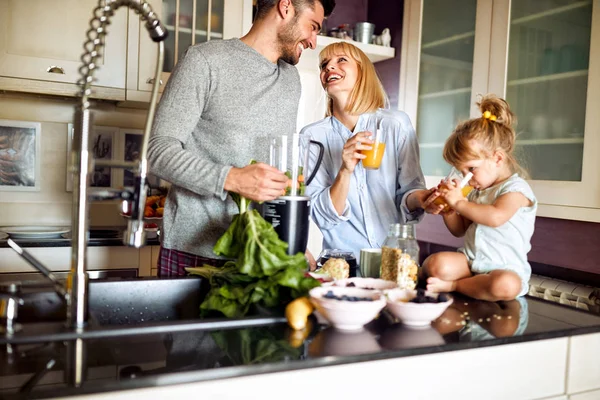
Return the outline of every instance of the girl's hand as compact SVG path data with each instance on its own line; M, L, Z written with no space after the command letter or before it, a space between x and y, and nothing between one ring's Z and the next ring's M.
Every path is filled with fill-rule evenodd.
M442 197L451 208L455 208L457 203L466 199L462 192L462 190L459 185L460 181L457 179L449 182L442 183L440 187L441 195Z
M342 169L352 174L359 161L367 157L359 152L362 150L370 150L372 147L373 140L371 140L371 132L360 132L352 137L345 143L342 154Z

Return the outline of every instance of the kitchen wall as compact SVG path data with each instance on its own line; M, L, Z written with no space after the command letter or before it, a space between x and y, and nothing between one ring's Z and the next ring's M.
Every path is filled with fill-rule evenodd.
M41 122L41 191L34 192L0 191L0 226L23 225L70 225L71 215L72 193L66 191L67 137L67 126L73 119L75 99L47 96L25 95L0 92L0 119L9 120ZM145 121L146 111L136 109L120 108L108 103L96 103L93 108L95 125L137 129L143 129ZM118 215L117 202L109 203L93 203L90 212L90 224L100 226L109 226L124 225L123 218Z

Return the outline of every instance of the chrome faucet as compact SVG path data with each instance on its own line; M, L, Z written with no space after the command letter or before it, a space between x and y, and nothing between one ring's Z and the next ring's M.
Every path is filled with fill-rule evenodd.
M79 68L82 78L79 82L81 89L80 95L81 101L75 111L75 131L71 156L73 176L72 241L71 266L65 287L61 285L50 271L37 260L9 239L9 243L14 250L55 284L55 289L67 302L67 325L77 330L82 329L87 321L88 302L87 263L88 204L90 200L122 199L130 202L131 217L123 240L126 245L139 248L145 244L145 236L143 218L147 186L147 148L158 95L158 89L164 56L164 41L167 36L167 32L146 0L98 0L98 5L93 11L94 16L90 21L90 28L86 34L88 39L84 44L84 53L81 58L83 65ZM88 148L90 128L92 124L90 101L94 73L97 68L97 61L103 47L108 25L116 9L124 5L133 9L145 24L152 40L158 43L159 49L149 109L145 126L139 162L115 162L91 159ZM89 194L90 171L94 171L94 165L115 168L127 168L135 171L135 186L133 192L119 189L109 189Z
M84 44L84 53L81 58L83 65L78 69L83 79L79 80L81 101L75 112L75 130L72 155L73 175L72 241L71 267L67 282L67 324L76 329L84 328L87 318L87 282L86 267L89 197L88 188L93 165L117 168L132 168L136 172L134 193L118 190L109 190L104 199L120 198L131 202L131 215L124 238L124 244L140 248L145 242L145 236L143 218L147 186L147 148L158 95L158 89L164 56L164 41L167 36L167 32L146 0L99 0L99 4L94 10L94 16L90 21L90 28L87 32L87 40ZM123 5L133 9L140 17L149 33L152 40L159 44L159 49L149 109L145 126L139 162L115 162L91 159L88 149L90 128L93 122L89 108L94 74L110 21L116 9Z

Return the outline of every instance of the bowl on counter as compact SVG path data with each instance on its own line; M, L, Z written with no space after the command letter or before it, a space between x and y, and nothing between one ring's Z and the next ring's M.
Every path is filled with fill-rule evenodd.
M385 292L386 300L386 306L390 313L404 324L409 326L418 327L427 327L436 319L441 316L446 309L452 304L453 300L449 295L424 291L419 294L418 290L402 289L398 289L389 290ZM412 300L418 297L426 297L430 300L432 299L437 302L422 302L420 303L412 302Z
M395 283L387 280L374 278L369 278L353 277L355 278L350 278L333 281L325 285L333 286L346 287L354 287L362 289L375 290L383 291L397 288L399 286Z
M330 286L325 287L317 287L310 290L309 295L311 302L315 307L318 313L333 326L338 329L346 331L354 331L362 329L362 327L373 320L385 306L386 302L384 294L380 291L348 287Z

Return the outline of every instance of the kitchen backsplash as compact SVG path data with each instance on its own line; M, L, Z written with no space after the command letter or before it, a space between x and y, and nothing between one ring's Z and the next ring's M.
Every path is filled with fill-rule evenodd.
M0 93L0 119L19 121L41 122L41 184L40 191L34 192L0 191L0 226L41 224L46 225L69 225L71 218L71 203L72 193L66 191L67 135L67 124L72 122L76 101L72 99L44 96L35 96ZM98 103L94 108L94 125L111 126L134 129L143 129L146 115L146 110L122 108L106 103ZM117 203L93 203L90 212L90 224L100 226L124 225L124 221L117 213Z

